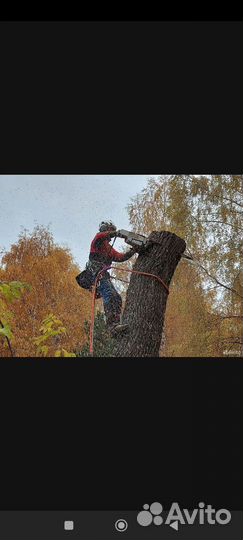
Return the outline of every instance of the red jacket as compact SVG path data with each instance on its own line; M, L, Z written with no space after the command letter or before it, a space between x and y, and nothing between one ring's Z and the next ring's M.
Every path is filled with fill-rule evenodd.
M117 251L112 247L110 243L109 243L111 239L109 230L105 232L101 232L96 235L93 240L91 244L90 253L90 260L95 260L103 262L106 264L110 264L112 262L122 262L128 260L134 253L133 249L125 253L121 253Z

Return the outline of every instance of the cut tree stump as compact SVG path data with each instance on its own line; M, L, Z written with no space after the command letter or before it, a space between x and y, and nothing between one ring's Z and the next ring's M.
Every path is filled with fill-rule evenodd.
M123 314L123 323L128 323L129 327L128 332L123 334L116 338L116 342L113 353L114 357L134 357L159 356L159 352L161 340L168 293L164 286L156 278L132 273L126 297L126 301ZM166 231L161 232L153 231L149 237L149 247L144 253L140 253L132 270L151 273L162 279L165 284L169 287L172 278L176 268L186 247L185 241L173 233Z

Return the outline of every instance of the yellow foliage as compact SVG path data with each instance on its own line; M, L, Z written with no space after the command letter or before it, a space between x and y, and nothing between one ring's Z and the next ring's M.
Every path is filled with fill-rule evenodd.
M51 233L43 227L36 227L32 234L22 233L18 241L2 259L2 267L0 271L0 279L6 281L19 281L27 283L32 287L24 295L12 304L11 309L13 316L12 329L14 336L14 343L16 356L36 357L36 346L33 340L39 333L41 323L48 313L53 313L61 320L63 325L66 329L66 333L57 335L53 338L53 342L48 351L48 355L53 356L57 349L71 351L80 350L86 341L86 336L84 330L84 321L90 319L91 296L89 292L81 289L77 284L75 278L80 270L75 264L69 250L56 245L53 240ZM4 356L6 348L0 343L0 356Z
M189 263L182 261L178 267L175 273L168 300L165 321L165 343L161 352L162 356L174 357L185 357L218 356L220 352L216 343L214 332L215 321L208 301L202 288L195 268Z
M216 276L220 282L234 288L231 294L212 277L210 278L202 269L197 271L190 263L183 261L179 263L170 288L170 293L167 305L163 339L162 354L169 356L223 356L229 350L233 350L242 355L243 339L242 323L243 313L243 291L239 271L242 265L241 255L243 247L243 229L242 225L243 205L243 175L204 175L164 175L156 178L150 178L145 189L138 195L132 199L132 203L128 206L130 221L134 230L148 235L153 230L168 230L184 238L187 244L187 248L193 255L195 260L208 269L209 274ZM218 288L210 291L213 286ZM234 292L238 290L238 297Z

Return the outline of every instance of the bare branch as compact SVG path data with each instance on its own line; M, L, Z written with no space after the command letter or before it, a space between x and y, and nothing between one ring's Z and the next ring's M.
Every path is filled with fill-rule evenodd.
M226 197L222 197L223 200L226 200L234 204L235 204L240 207L243 208L243 204L240 204L240 203L236 201Z
M230 319L232 318L243 319L243 316L241 315L233 315L221 316L220 314L220 318L223 319Z
M243 231L243 228L239 227L238 225L227 222L222 221L218 220L204 220L200 219L195 216L191 215L193 216L191 217L199 223L216 223L221 225L233 227L241 231Z
M195 264L205 272L209 278L214 280L218 285L235 294L241 298L243 299L243 296L235 289L234 288L224 284L225 283L220 282L216 276L214 276L208 272L208 271L199 261L195 260L192 254L190 253L188 247L187 250L190 254Z

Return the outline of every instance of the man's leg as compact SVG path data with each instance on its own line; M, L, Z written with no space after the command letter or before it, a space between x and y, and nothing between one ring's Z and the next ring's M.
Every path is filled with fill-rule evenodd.
M120 296L111 282L110 278L104 278L100 280L99 292L103 299L105 313L108 325L120 322L120 317L122 302Z
M108 278L104 279L101 279L100 285L99 287L99 291L103 299L105 313L107 326L112 330L115 330L116 327L118 331L122 331L126 329L128 325L120 325L120 318L122 305L122 301L121 297L111 282L112 281Z

